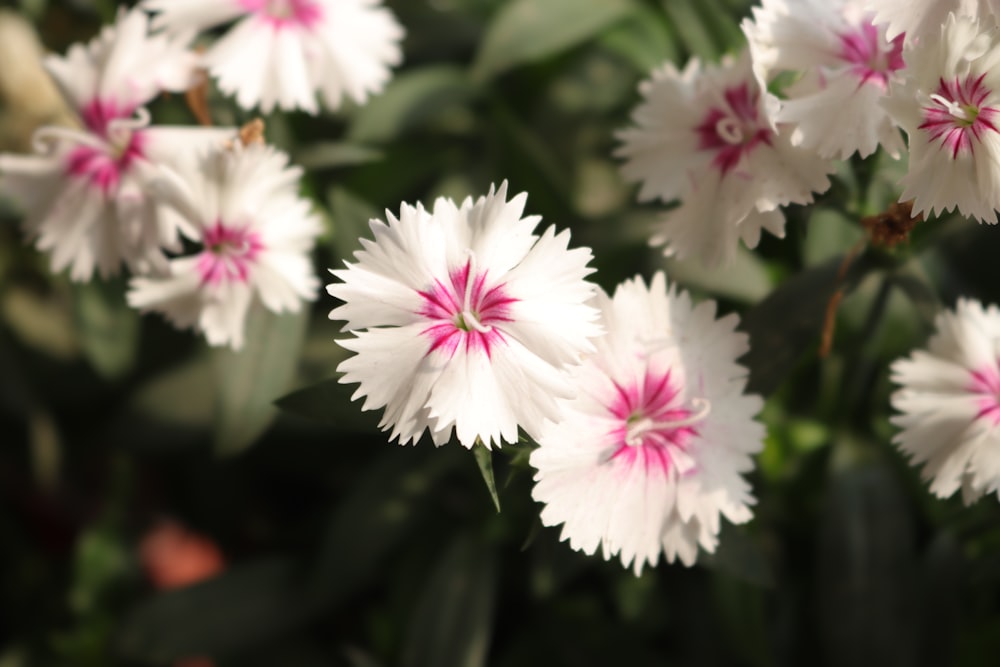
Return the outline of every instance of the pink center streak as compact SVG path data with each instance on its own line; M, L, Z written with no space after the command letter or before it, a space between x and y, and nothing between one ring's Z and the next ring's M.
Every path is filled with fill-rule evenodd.
M137 160L143 157L146 138L143 132L121 127L113 127L114 122L130 119L136 110L134 105L122 104L115 100L95 99L81 109L81 117L87 130L101 139L104 145L81 144L69 151L65 158L65 171L70 175L84 180L101 191L105 197L111 196L117 190L123 176Z
M972 381L968 387L968 391L980 395L975 399L980 410L976 417L991 420L994 426L1000 424L1000 373L996 365L989 365L971 373Z
M430 338L431 346L428 353L438 350L451 357L461 348L466 353L481 352L491 357L493 347L505 343L504 335L495 325L511 321L510 306L518 300L506 294L504 283L486 289L487 273L473 271L471 257L462 267L450 273L448 284L436 280L429 290L419 292L424 304L418 314L430 320L430 325L421 332Z
M860 80L860 84L871 83L880 86L883 90L887 88L890 75L904 66L902 54L904 35L899 35L890 42L884 41L884 28L881 30L869 21L861 25L854 31L840 34L840 50L837 57L850 65L850 71Z
M217 286L223 283L234 282L244 283L248 281L250 270L264 246L258 234L245 228L225 226L220 220L204 231L204 250L198 255L196 265L202 284Z
M936 92L931 97L931 104L922 108L924 121L917 128L928 132L931 141L938 141L950 152L953 159L964 153L971 154L984 133L988 131L999 132L997 122L998 109L984 104L993 92L983 84L984 74L977 77L970 75L962 79L957 77L951 81L940 79Z
M284 28L296 28L310 30L319 24L324 18L323 8L319 0L236 0L239 6L252 13L276 30Z
M758 146L762 144L770 145L773 135L771 129L761 121L758 105L760 96L758 92L751 92L749 85L745 83L726 89L723 94L724 104L710 108L704 119L695 129L698 139L700 150L711 151L716 153L712 163L724 175L733 170L743 156L748 155Z
M643 377L628 385L614 384L616 391L607 405L608 412L621 423L610 433L619 444L609 459L626 464L630 468L635 465L642 465L647 473L661 473L665 475L675 466L669 450L676 448L684 451L698 431L691 425L674 425L689 419L693 413L680 405L679 397L680 388L671 382L671 372L655 372L647 368Z

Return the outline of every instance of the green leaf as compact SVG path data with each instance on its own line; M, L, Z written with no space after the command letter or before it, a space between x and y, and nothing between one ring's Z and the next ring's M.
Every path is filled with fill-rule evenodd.
M707 61L714 61L718 59L720 50L713 37L711 30L697 10L696 3L689 0L663 0L662 4L676 35L691 56L696 56Z
M777 388L810 345L817 345L824 322L827 306L838 287L848 292L866 275L879 264L869 253L864 253L852 261L842 280L838 281L843 258L837 257L816 267L801 272L784 283L745 315L740 328L750 335L750 351L742 357L742 363L751 371L747 390L767 396Z
M293 562L283 559L269 559L233 567L219 576L192 586L159 594L140 604L127 615L118 632L119 650L125 657L145 663L166 664L188 657L225 654L246 650L288 632L305 621L314 611L305 601L304 593Z
M396 138L407 130L420 124L439 113L443 107L464 103L474 96L476 91L463 69L449 65L436 65L406 71L395 77L382 94L372 99L355 114L346 136L353 142L366 143L386 143Z
M445 666L462 667L484 667L492 634L496 580L496 559L493 549L470 536L460 536L450 545L427 582L412 616L402 653L401 663L403 667Z
M472 73L476 80L486 80L514 67L539 60L572 47L596 35L609 26L636 10L637 6L632 0L513 0L502 5L489 25L474 63Z
M494 476L492 457L492 450L486 447L478 438L472 450L481 475L498 513L501 511L501 508Z
M277 413L272 404L288 387L294 377L308 322L308 308L302 307L298 313L275 314L256 301L247 316L244 346L239 352L227 348L213 351L213 364L217 389L217 405L215 425L215 446L218 453L228 455L238 453L251 444L267 429Z
M293 162L308 170L326 169L364 164L381 160L384 154L380 151L356 144L343 142L316 142L305 145L293 153Z
M635 14L602 35L601 42L606 49L621 56L633 66L637 72L644 76L656 67L668 61L676 61L679 56L677 47L664 20L663 13L642 5Z
M301 417L337 426L339 430L350 432L369 433L377 431L380 411L361 411L361 401L354 403L350 398L358 386L340 384L336 378L331 378L293 392L276 400L274 404L283 410Z
M359 238L370 236L369 220L378 217L378 211L368 202L342 187L334 186L328 191L327 198L334 227L334 243L338 256L342 258L347 258L351 256L352 252L360 247Z
M422 501L433 488L437 480L463 460L462 452L446 452L447 448L425 454L418 449L393 448L388 450L360 476L350 494L331 515L313 572L309 579L308 593L319 606L333 607L342 602L380 574L384 557L407 536L420 528L424 515L430 508Z
M707 291L714 295L723 296L745 302L753 303L761 300L770 292L773 285L765 264L758 255L740 246L733 262L723 267L708 268L698 259L694 258L683 260L672 258L662 258L663 267L670 279L688 287L696 287Z
M81 346L87 359L99 374L110 379L122 377L132 369L137 351L139 324L139 314L127 305L124 296L123 283L117 282L92 281L86 284L74 285L74 313Z
M701 559L707 568L730 575L734 578L757 587L773 587L775 582L773 569L761 543L757 537L751 534L743 527L736 526L723 521L719 535L719 545L714 553L705 554Z

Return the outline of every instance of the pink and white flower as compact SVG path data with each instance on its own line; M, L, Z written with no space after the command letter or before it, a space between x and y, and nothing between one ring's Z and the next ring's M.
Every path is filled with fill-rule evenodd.
M563 419L548 424L537 439L540 447L531 453L530 464L537 469L533 498L545 504L540 516L545 526L563 525L561 536L573 548L591 555L600 547L605 560L615 556L639 575L645 564L656 565L662 552L669 563L679 558L686 566L695 563L699 546L711 553L716 547L721 515L735 524L749 521L754 500L743 474L753 468L752 454L761 451L765 430L754 418L763 405L760 397L744 393L748 371L735 360L748 350L747 335L735 332L736 315L715 319L715 301L694 305L686 292L668 291L663 273L657 273L648 289L639 277L619 285L612 299L600 293L597 300L607 334L596 342L597 352L587 357L577 377L581 388L576 398L563 404Z
M235 96L239 105L248 109L258 106L266 114L276 106L284 110L303 109L311 113L318 112L316 97L317 90L328 109L339 109L345 96L360 104L365 102L370 94L380 92L391 76L390 68L401 61L400 41L404 32L392 13L377 0L144 0L142 7L158 13L153 22L172 34L190 30L200 31L235 20L235 26L204 53L204 61L222 91Z
M904 64L902 56L903 40L902 34L891 41L885 39L885 28L875 26L863 0L763 0L762 5L753 9L753 20L746 19L742 25L749 42L754 69L762 86L779 72L802 72L801 78L783 90L785 97L775 115L776 122L793 125L792 142L817 152L823 157L847 159L855 150L862 158L874 152L880 144L896 158L904 148L901 135L879 103L886 94L890 83Z
M997 29L986 30L976 20L950 15L936 39L930 39L906 51L906 77L894 87L884 103L890 114L909 136L909 170L900 182L904 189L900 201L913 200L913 211L926 215L958 209L961 214L992 224L997 222L997 207L1000 203L1000 53Z
M322 225L308 202L297 194L301 169L289 167L287 155L261 143L242 144L237 141L230 146L201 153L188 168L164 171L154 183L156 198L174 212L183 231L197 246L194 253L170 259L164 270L131 278L127 295L128 304L136 308L161 312L179 328L191 327L203 333L210 345L242 348L244 337L244 324L249 307L258 302L272 312L298 312L304 300L314 300L319 284L309 256Z
M122 262L137 270L162 260L161 249L177 244L177 230L159 219L144 183L160 164L172 160L174 155L228 134L232 131L148 127L149 117L143 106L163 90L183 90L191 83L197 58L185 48L191 36L170 38L148 34L148 19L142 12L120 12L115 25L106 27L92 43L72 46L65 57L48 57L44 63L59 86L68 105L78 114L81 128L44 126L35 134L36 155L0 154L0 191L19 203L26 213L26 228L41 250L50 253L53 271L69 269L72 280L89 280L96 269L104 277L117 273Z
M631 116L635 126L617 134L622 143L615 155L627 159L621 170L626 180L640 182L639 200L680 201L680 206L666 213L650 243L664 246L664 253L682 258L696 256L710 266L733 259L740 239L750 248L756 247L763 228L780 237L784 235L784 216L779 207L792 203L810 203L814 192L822 192L830 185L826 175L833 169L828 161L790 141L791 128L773 122L777 99L761 90L753 75L749 57L745 54L738 60L726 59L720 66L703 66L693 59L681 73L669 62L652 73L652 78L639 84L644 99Z
M507 182L475 201L468 197L459 207L451 199L437 198L432 211L403 204L398 219L387 211L387 223L373 219L370 224L375 240L362 240L363 249L355 253L356 262L332 273L343 282L328 285L329 294L345 302L330 313L331 319L342 319L355 337L338 342L357 354L340 363L341 383L359 383L353 398L366 397L362 410L386 408L380 425L402 444L416 442L427 428L436 446L448 442L454 429L460 444L471 448L478 439L488 446L517 442L519 426L531 434L538 433L544 420L558 418L556 398L573 396L576 388L569 372L592 347L591 338L599 334L596 310L587 304L596 288L587 280L590 249L568 249L569 231L557 233L552 225L539 236L532 233L541 219L537 216L522 217L526 199L523 193L507 202Z
M892 422L902 430L892 440L915 464L923 464L922 476L931 482L930 491L939 497L949 497L961 488L964 503L969 504L987 493L1000 492L1000 336L1000 311L994 304L987 307L972 299L960 299L954 310L940 313L936 319L936 332L929 340L926 349L914 351L908 358L898 360L891 365L891 379L901 387L891 395L891 403L900 414L892 416Z

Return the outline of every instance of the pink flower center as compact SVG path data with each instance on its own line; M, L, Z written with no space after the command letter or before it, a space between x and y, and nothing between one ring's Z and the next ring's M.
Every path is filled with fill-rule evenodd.
M630 466L641 465L649 472L659 472L666 474L672 469L684 474L692 469L690 462L681 461L692 437L698 434L694 426L708 414L708 403L698 398L691 401L694 410L684 407L679 399L680 388L671 382L671 371L655 372L647 368L643 377L626 386L615 383L616 392L607 406L610 413L622 423L611 433L619 444L609 459L623 462Z
M838 57L850 65L851 72L860 79L861 84L872 82L884 89L888 86L889 75L905 66L902 55L904 35L900 34L888 43L884 38L884 28L880 29L870 22L860 25L854 32L847 32L840 35L840 50Z
M983 84L984 74L977 77L970 75L963 80L956 77L952 82L941 78L936 92L930 96L930 104L922 108L924 121L917 128L929 132L931 141L940 141L942 146L949 150L953 159L964 153L972 153L976 142L981 141L981 135L987 131L999 132L996 121L998 109L984 104L993 92Z
M968 389L971 392L979 395L976 400L980 410L976 418L991 419L994 426L1000 424L1000 372L994 364L971 373L972 381Z
M432 324L423 331L432 341L429 353L439 349L451 358L461 346L467 354L478 350L491 357L492 347L505 342L504 334L493 325L510 321L510 306L518 300L506 294L504 283L486 289L487 272L477 272L473 256L471 256L462 267L450 273L448 285L436 279L432 289L419 292L425 304L418 314L431 320Z
M758 105L760 92L751 92L747 83L725 89L723 96L724 103L710 108L703 121L695 129L699 139L699 149L716 152L713 163L724 175L734 169L744 155L748 155L760 144L770 144L773 133L767 125L761 122Z
M234 282L244 283L248 280L251 268L264 246L258 234L243 227L226 226L220 220L204 231L204 250L198 255L196 267L201 277L201 283L216 286L223 283Z
M66 154L64 167L67 174L84 180L100 190L106 198L116 192L124 173L128 171L136 159L143 157L143 147L145 140L143 133L134 129L135 124L128 123L135 112L135 106L121 103L114 99L103 99L97 98L84 106L79 112L87 131L79 133L80 143Z
M276 29L289 27L294 28L310 29L316 26L323 18L323 9L319 0L237 0L238 4L248 11L253 13Z

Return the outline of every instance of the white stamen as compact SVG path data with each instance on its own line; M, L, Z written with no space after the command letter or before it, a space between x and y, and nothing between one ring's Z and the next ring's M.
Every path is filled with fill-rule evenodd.
M724 117L717 122L715 128L717 135L729 144L741 144L744 140L744 135L739 123L731 117Z
M969 117L965 110L958 104L938 94L931 94L930 99L942 106L954 117L960 120L969 120Z
M674 430L692 425L706 418L710 412L710 403L707 399L695 398L690 401L692 406L696 411L682 419L662 421L657 421L647 417L642 418L628 426L625 441L627 445L634 446L642 444L643 436L650 431Z
M473 286L478 272L476 258L474 251L468 248L467 253L469 258L463 304L462 317L467 326L481 333L487 333L492 330L492 326L483 325L474 314L471 305L471 298Z
M92 147L104 151L110 150L108 144L95 135L90 133L71 128L55 126L45 126L38 129L34 134L32 140L33 149L38 152L44 152L49 148L48 144L54 141L63 140Z

